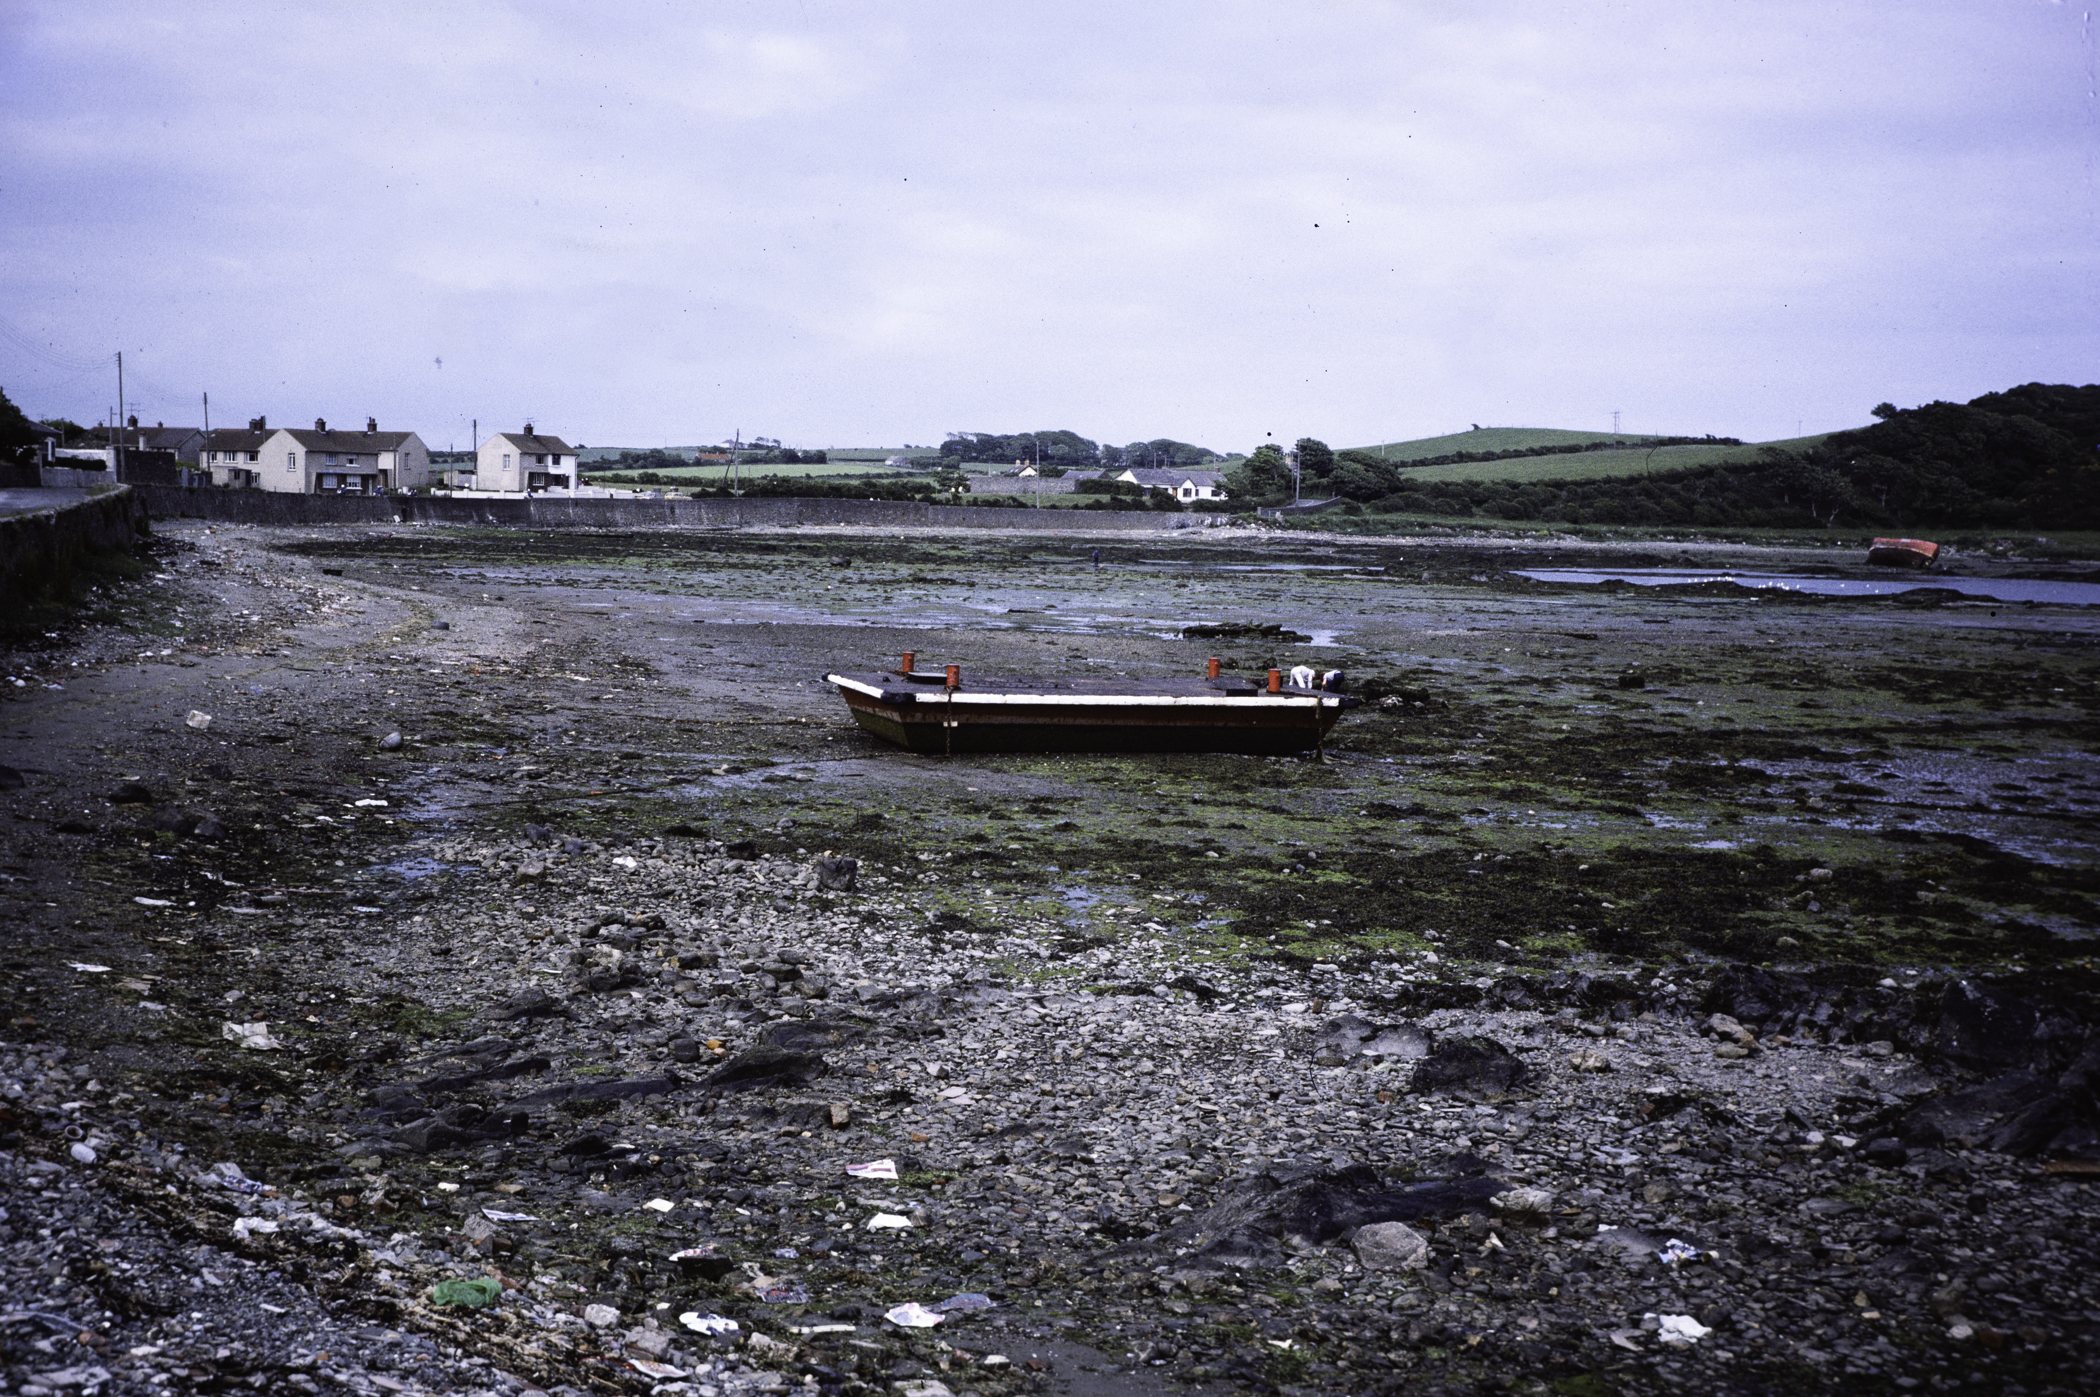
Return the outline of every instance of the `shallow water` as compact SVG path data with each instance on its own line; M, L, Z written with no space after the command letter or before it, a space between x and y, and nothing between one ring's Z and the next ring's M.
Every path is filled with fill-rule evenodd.
M1516 573L1531 580L1588 584L1618 581L1644 586L1673 586L1728 581L1744 588L1779 590L1834 596L1883 596L1921 589L1947 590L2008 603L2036 603L2100 605L2100 583L1973 578L1923 574L1886 578L1838 578L1752 572L1666 569L1595 571L1572 569L1526 569Z

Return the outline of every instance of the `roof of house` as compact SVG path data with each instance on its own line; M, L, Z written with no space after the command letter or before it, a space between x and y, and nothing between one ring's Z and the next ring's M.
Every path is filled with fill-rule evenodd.
M515 450L527 454L573 454L575 449L560 438L543 434L499 433L491 437L489 441L501 440L511 444Z
M1132 468L1123 473L1136 483L1150 487L1171 488L1187 483L1216 486L1222 479L1222 473L1214 470L1178 470L1147 468Z
M309 451L357 454L397 450L416 435L411 432L336 430L323 431L285 428L279 430L290 436ZM265 438L276 433L262 433Z
M240 429L217 429L208 433L201 449L213 451L233 451L246 452L257 451L275 432L269 430L259 431Z

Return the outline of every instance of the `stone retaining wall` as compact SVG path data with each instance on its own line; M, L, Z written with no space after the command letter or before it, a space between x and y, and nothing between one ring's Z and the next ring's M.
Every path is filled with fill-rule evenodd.
M136 493L127 487L121 486L83 497L60 496L49 506L0 518L0 604L10 604L57 584L63 585L88 553L113 549L130 550L151 527Z
M1065 533L1159 532L1230 524L1232 516L1146 511L1049 511L1030 508L932 505L915 502L783 497L676 499L606 499L551 497L500 499L407 495L371 497L315 495L146 485L135 487L153 517L182 517L261 525L415 523L532 529L581 528L800 526L993 528Z

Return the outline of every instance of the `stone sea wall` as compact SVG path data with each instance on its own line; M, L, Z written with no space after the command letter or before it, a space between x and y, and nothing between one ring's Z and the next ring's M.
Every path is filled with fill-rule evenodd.
M318 496L247 490L135 486L153 517L200 519L262 525L422 523L527 529L756 526L933 527L1012 529L1057 532L1164 532L1225 526L1231 516L1143 511L1048 512L1032 508L931 505L917 502L780 497L730 499L462 498L439 496Z

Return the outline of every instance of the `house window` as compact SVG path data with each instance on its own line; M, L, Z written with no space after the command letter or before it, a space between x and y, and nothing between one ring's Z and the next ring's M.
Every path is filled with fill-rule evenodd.
M297 456L296 452L287 452L287 468L288 472L296 472L298 468Z
M247 460L252 463L259 463L260 455L259 451L252 451L247 453Z
M505 453L502 458L502 467L506 472L511 468L512 462L511 454Z

